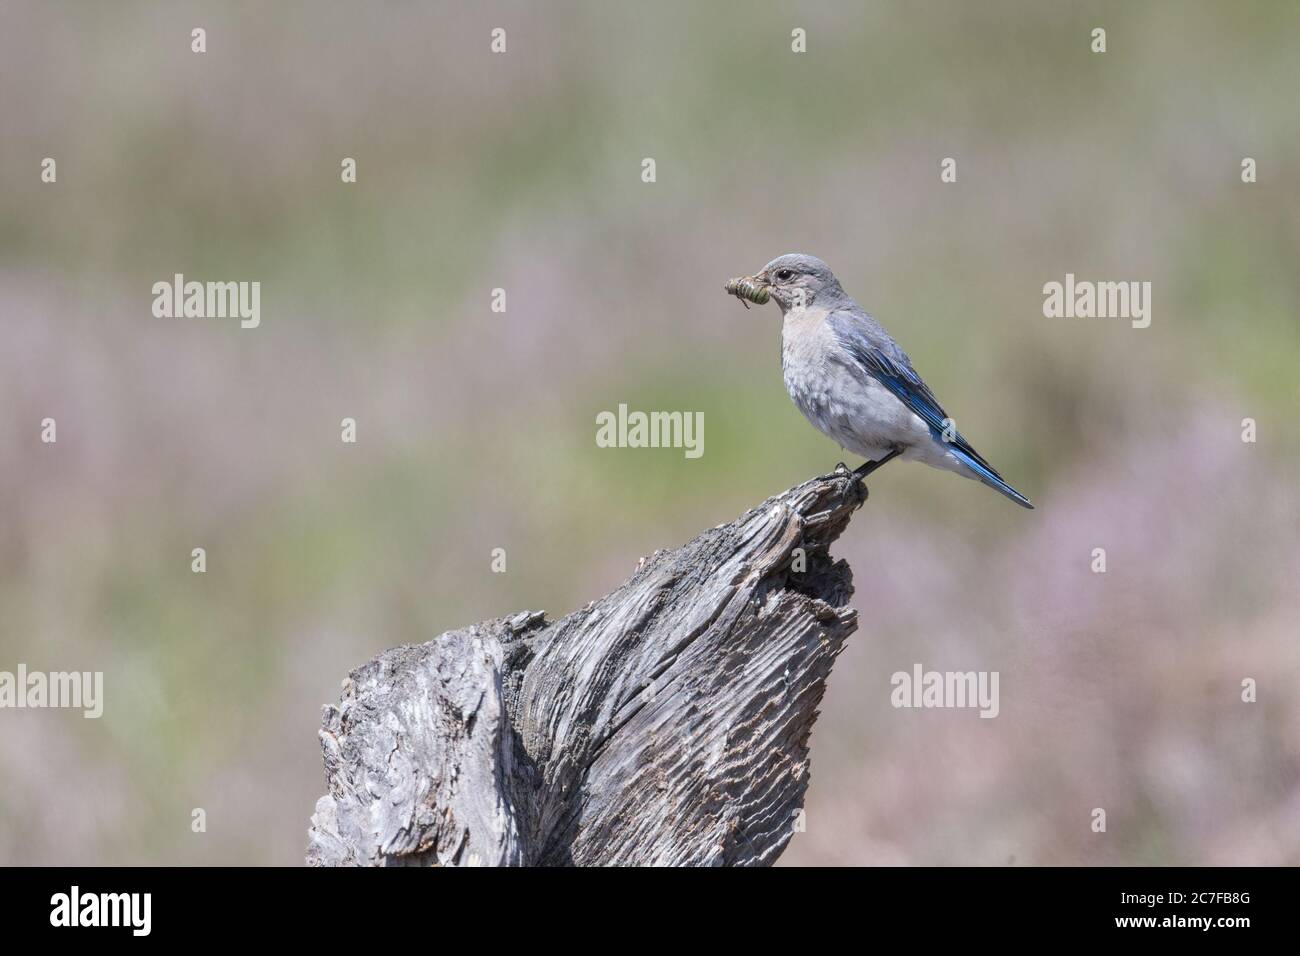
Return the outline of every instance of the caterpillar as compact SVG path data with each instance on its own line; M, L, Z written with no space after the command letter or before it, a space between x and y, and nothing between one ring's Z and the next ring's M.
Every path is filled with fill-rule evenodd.
M749 307L746 301L761 305L769 302L769 293L766 287L747 277L731 279L725 283L724 288L726 292L739 298L747 309Z

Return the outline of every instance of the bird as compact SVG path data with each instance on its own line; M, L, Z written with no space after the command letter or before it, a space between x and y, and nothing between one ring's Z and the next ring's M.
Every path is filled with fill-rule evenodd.
M783 315L782 366L785 386L794 403L813 426L844 448L868 460L853 472L862 479L895 458L916 461L981 482L1027 510L1034 507L1028 498L1012 487L956 429L955 424L913 366L910 359L880 323L849 296L828 266L815 256L793 253L774 258L759 273L727 281L725 291L759 305L773 299Z

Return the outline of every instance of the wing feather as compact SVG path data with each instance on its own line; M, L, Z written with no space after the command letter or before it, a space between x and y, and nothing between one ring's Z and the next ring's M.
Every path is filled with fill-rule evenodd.
M934 438L941 441L949 417L933 393L912 366L908 357L869 316L852 311L841 310L828 317L839 342L860 368L883 385L909 409L925 422ZM967 454L999 479L998 474L964 437L954 431L952 440L947 443Z

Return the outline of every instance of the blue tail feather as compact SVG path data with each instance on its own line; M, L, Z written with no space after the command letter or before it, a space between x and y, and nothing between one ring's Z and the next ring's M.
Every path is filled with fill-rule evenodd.
M960 448L953 446L948 449L950 454L969 469L981 482L999 492L1021 506L1028 509L1033 510L1034 506L1029 499L1014 489L995 471L981 459Z

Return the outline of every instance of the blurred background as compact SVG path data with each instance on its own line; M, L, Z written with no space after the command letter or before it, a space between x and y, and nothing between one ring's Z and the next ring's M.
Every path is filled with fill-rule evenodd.
M1300 335L1299 7L1280 3L246 3L6 3L0 18L0 670L104 670L105 712L0 711L0 864L300 864L323 776L316 727L345 674L383 648L528 607L560 616L619 585L653 549L675 546L846 457L802 419L782 388L776 306L745 310L720 284L790 250L818 254L897 337L970 439L1039 509L1026 513L978 484L914 465L885 467L835 553L853 564L861 624L833 673L813 739L807 826L785 853L784 864L1300 864L1300 435L1295 426ZM912 667L1000 671L1001 714L891 708L889 676ZM261 328L241 331L236 319L155 319L151 286L180 272L190 279L262 282ZM594 416L623 402L634 409L703 411L705 454L596 447ZM1043 318L1043 286L1070 271L1081 279L1151 281L1153 322ZM507 54L489 52L491 28L507 29ZM342 157L357 159L358 183L340 182ZM957 159L957 183L939 183L942 158ZM357 419L357 444L340 442L341 418ZM57 184L40 182L42 158L57 159ZM1107 29L1108 53L1089 51L1095 26ZM39 441L44 417L57 419L57 444ZM207 29L207 53L190 52L192 28ZM207 549L207 573L191 573L192 548ZM1258 183L1240 181L1245 156L1258 160ZM1107 833L1090 831L1092 808L1107 809ZM790 52L793 28L807 30L807 54ZM1258 702L1241 702L1242 679L1258 681ZM657 183L641 182L642 158L656 159ZM506 549L507 573L492 573L491 549ZM207 833L191 833L192 809L207 811ZM489 311L496 287L507 289L507 313ZM1245 417L1257 420L1258 442L1241 441Z

